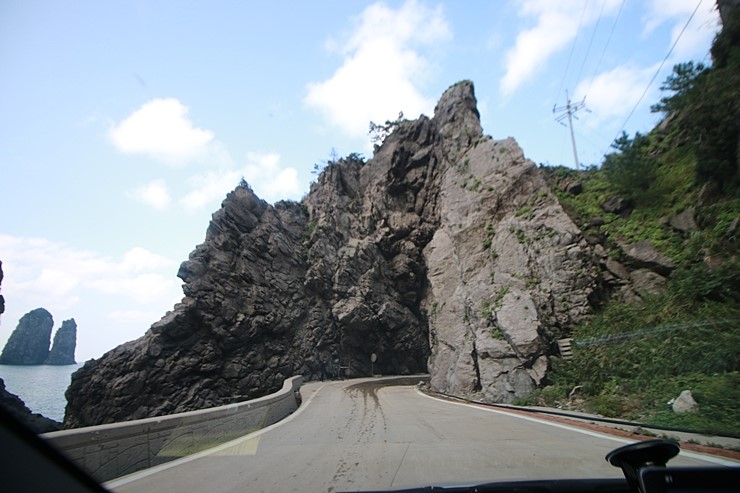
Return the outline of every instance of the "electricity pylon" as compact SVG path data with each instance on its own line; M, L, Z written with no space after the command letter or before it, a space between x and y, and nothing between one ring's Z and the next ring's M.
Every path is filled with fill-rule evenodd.
M570 129L571 138L576 169L580 171L580 164L577 153L577 150L572 121L575 112L585 107L585 99L579 102L573 103L570 99L566 89L566 105L559 107L553 107L553 113L562 113L556 117L556 121L562 125L564 125L563 120L567 117L569 129Z

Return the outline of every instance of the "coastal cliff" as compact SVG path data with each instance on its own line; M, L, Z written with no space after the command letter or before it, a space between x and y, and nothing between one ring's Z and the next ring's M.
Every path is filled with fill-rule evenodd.
M372 368L380 374L410 374L430 371L433 389L506 403L528 394L546 378L556 339L591 312L589 299L598 288L599 271L588 243L563 209L537 166L527 159L513 138L497 140L482 133L472 82L464 81L449 88L438 102L433 117L389 122L383 143L368 162L354 154L327 164L303 201L267 204L244 183L228 195L207 228L206 239L179 268L185 298L139 339L117 347L74 373L67 395L66 427L90 425L202 408L275 391L289 375L302 374L308 379L369 375Z

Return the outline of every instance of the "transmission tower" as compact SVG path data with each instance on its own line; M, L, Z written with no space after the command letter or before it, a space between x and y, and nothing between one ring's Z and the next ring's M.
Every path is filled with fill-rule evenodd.
M580 163L578 157L576 144L573 127L573 122L574 114L579 110L585 107L585 99L579 102L573 103L570 99L566 89L566 105L559 107L553 106L553 113L561 113L554 119L559 123L564 126L566 125L563 121L567 118L570 131L576 170L580 170Z

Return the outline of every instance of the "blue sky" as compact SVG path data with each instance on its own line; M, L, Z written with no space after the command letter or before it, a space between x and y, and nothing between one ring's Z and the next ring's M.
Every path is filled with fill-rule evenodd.
M660 96L658 88L676 62L709 60L708 49L719 25L712 0L691 0L347 1L285 2L227 1L69 1L6 0L0 4L0 211L0 255L5 273L2 289L7 307L0 326L2 345L25 312L42 305L53 313L56 325L73 316L78 324L78 360L83 361L139 336L182 297L181 282L175 276L180 262L203 240L210 216L243 175L265 200L300 199L308 190L314 164L328 159L333 148L340 156L357 151L371 157L367 123L394 119L401 110L408 119L433 112L435 102L448 86L462 79L474 80L484 132L496 138L515 137L533 162L574 166L568 130L554 121L553 106L565 105L565 90L586 105L575 124L580 163L597 164L622 125L630 133L649 130L658 119L648 109ZM647 85L677 38L678 43L651 87ZM680 32L696 8L696 13L680 37Z

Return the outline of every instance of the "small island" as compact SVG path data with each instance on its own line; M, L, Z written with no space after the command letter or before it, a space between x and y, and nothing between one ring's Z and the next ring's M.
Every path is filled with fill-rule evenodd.
M65 320L54 336L53 344L50 350L53 317L45 308L38 308L29 312L22 317L7 342L0 356L0 364L11 365L69 365L76 364L75 357L77 325L74 319Z

